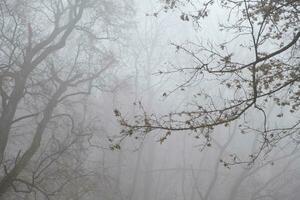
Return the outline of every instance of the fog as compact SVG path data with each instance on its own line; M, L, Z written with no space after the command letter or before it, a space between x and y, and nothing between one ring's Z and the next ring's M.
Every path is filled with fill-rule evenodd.
M229 1L147 0L0 0L0 199L7 200L199 200L300 200L300 117L300 74L299 17L300 3L296 0Z

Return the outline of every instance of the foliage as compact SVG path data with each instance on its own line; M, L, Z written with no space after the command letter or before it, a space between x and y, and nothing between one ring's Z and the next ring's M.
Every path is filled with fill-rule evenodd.
M299 42L300 32L299 27L300 23L299 14L300 4L298 0L285 0L281 1L267 0L258 1L246 0L240 0L202 1L202 5L195 1L167 0L162 2L162 10L181 12L179 16L181 20L188 21L192 18L195 23L201 26L201 21L205 20L219 10L227 14L226 20L219 25L220 32L226 32L233 37L222 43L203 41L199 43L189 42L182 44L173 44L177 51L187 54L197 64L194 66L178 67L170 71L158 71L162 75L176 73L189 74L187 81L182 83L171 92L164 92L162 96L172 98L171 93L177 90L188 90L191 83L199 87L193 102L189 102L188 107L178 112L171 112L165 115L148 114L143 108L141 102L139 105L142 112L132 121L118 113L117 117L124 128L121 133L121 141L128 136L140 138L155 130L161 130L160 133L165 132L160 141L163 142L173 131L188 131L194 134L196 138L203 138L207 147L211 145L211 135L216 127L228 126L233 122L238 122L241 133L259 133L260 144L255 153L251 155L249 160L240 162L253 163L260 154L269 152L282 141L291 142L297 145L300 141L299 137L300 123L299 115L300 101L300 77ZM247 59L243 60L239 55L243 53L247 55ZM239 44L238 50L232 47L232 43ZM219 92L219 96L212 95L212 91Z

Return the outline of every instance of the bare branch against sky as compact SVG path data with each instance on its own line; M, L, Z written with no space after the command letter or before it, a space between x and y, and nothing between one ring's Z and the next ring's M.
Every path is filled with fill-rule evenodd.
M0 0L0 200L173 200L296 200L300 199L300 150L300 45L300 4L299 0L81 0Z

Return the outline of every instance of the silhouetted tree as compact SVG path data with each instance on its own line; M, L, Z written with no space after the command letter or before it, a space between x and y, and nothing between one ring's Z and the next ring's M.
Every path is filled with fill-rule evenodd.
M126 16L133 14L128 1L86 0L56 0L46 1L0 0L0 7L0 136L0 197L15 195L12 191L19 193L38 193L43 196L38 198L49 198L62 190L66 184L73 183L79 177L88 176L84 170L82 156L78 155L85 149L69 151L70 148L86 144L86 138L93 134L93 122L81 123L81 117L78 113L81 109L84 102L81 97L90 94L93 88L101 88L103 74L116 64L116 60L113 54L106 45L108 41L116 40L116 38L126 23ZM65 163L59 163L60 158L64 158ZM59 178L58 182L53 182L54 177ZM49 187L52 182L55 186Z

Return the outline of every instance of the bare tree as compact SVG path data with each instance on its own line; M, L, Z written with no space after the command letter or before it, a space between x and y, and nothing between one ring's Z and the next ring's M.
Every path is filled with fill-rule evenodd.
M53 166L58 164L58 158L63 157L74 144L84 144L81 138L88 137L92 131L91 121L87 126L79 126L80 117L76 117L76 108L80 108L82 101L81 96L89 95L93 88L102 88L100 79L106 71L113 67L116 63L113 53L105 46L104 41L115 40L126 21L123 17L132 13L127 9L130 5L128 1L119 1L118 5L111 1L77 0L66 1L62 0L40 1L12 1L0 0L0 29L0 92L1 96L0 119L0 164L1 168L0 181L0 196L4 198L10 191L25 193L38 192L48 199L50 194L39 186L46 179L45 172ZM69 178L66 173L65 184L73 180L76 167L71 174ZM27 172L32 166L35 170L30 179ZM81 166L83 161L78 161L76 165ZM38 161L37 165L33 165L34 160ZM56 192L60 191L64 187L59 187ZM68 171L68 166L62 170ZM84 171L80 176L86 176Z

